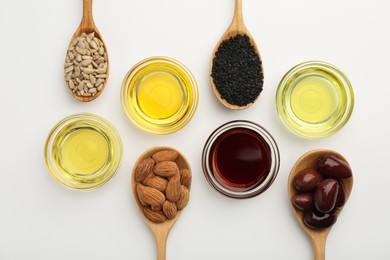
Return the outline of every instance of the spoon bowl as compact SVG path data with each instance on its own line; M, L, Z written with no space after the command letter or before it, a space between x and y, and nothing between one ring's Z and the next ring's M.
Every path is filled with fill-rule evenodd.
M103 39L99 31L94 22L92 12L92 0L83 0L83 13L81 22L79 26L73 35L70 42L69 47L70 47L73 41L77 38L83 33L89 34L94 32L95 37L99 39L103 44L104 48L107 53L107 49ZM69 89L73 97L82 102L89 102L97 98L103 91L107 82L109 74L109 59L107 54L107 68L106 74L107 76L103 83L103 87L93 96L79 96L74 92L71 89L67 81L68 89Z
M222 42L228 39L237 35L247 35L249 39L250 43L254 48L256 53L260 60L262 60L256 43L244 24L242 12L242 0L235 0L235 7L233 19L230 25L226 31L222 36L214 49L210 64L210 76L212 73L213 61L220 46ZM216 96L219 101L226 107L230 109L236 110L240 110L245 109L249 107L256 101L258 97L256 97L256 100L246 105L242 106L234 105L229 103L224 99L222 98L220 93L219 93L211 76L210 77L211 81L211 85ZM264 72L262 62L261 64L261 70Z
M297 209L292 203L293 196L298 192L294 187L293 184L294 177L302 170L306 168L312 167L316 167L317 160L321 155L326 154L330 154L334 156L347 162L347 161L342 155L335 151L322 149L319 149L308 152L300 157L293 167L290 173L288 181L288 194L293 211L300 225L310 238L312 242L314 248L314 252L315 260L325 260L325 249L326 239L332 227L324 229L312 229L306 226L303 221L303 211ZM346 199L347 201L352 191L353 181L353 177L348 178L339 180L344 186L346 194ZM338 217L339 216L343 208L339 208L336 213Z
M182 210L178 210L177 214L174 218L165 220L163 223L156 223L150 220L144 216L143 211L143 207L141 203L138 198L136 190L137 183L135 179L135 167L134 168L132 174L132 191L138 207L144 220L149 227L155 237L157 249L157 260L166 260L166 246L168 235L173 226L176 222L180 216ZM150 158L154 153L164 150L175 150L170 147L159 146L151 148L143 153L138 159L135 164L136 167L140 161L146 158ZM181 169L185 168L191 170L190 165L184 156L180 152L176 150L176 151L180 154L176 160L177 166Z

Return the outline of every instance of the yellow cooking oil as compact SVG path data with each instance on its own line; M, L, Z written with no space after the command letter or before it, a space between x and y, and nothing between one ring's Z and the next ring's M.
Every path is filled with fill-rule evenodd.
M288 99L290 103L286 107L291 110L292 114L303 123L312 124L318 124L322 128L330 127L334 123L334 119L338 119L338 113L345 111L346 101L346 97L343 88L341 88L342 84L336 77L324 71L318 70L307 69L290 79L289 93L285 93L291 97Z
M106 175L110 174L111 162L113 157L112 152L110 137L97 122L88 120L80 120L69 125L61 130L55 138L52 149L54 163L62 177L73 183L77 183L92 184L98 182L107 177Z
M193 93L189 88L191 81L185 71L171 63L163 62L155 62L142 67L135 74L130 82L128 97L129 103L133 106L135 111L134 116L145 125L146 128L150 127L152 128L158 125L173 125L181 120L188 110L193 98Z

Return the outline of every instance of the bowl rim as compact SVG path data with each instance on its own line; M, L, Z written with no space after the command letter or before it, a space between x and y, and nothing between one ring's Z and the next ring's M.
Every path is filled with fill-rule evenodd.
M349 80L343 72L335 66L327 62L316 60L312 60L308 61L302 62L294 66L286 72L280 81L275 96L276 107L278 115L285 127L295 134L306 139L316 139L330 136L337 133L349 120L352 114L354 105L354 94L352 86ZM342 114L342 115L333 126L322 131L315 133L308 132L297 128L298 123L294 119L287 120L289 113L283 107L282 102L283 104L282 94L285 90L287 86L286 84L291 77L303 70L303 69L312 68L323 70L335 77L342 83L339 87L345 91L346 100L347 100L345 109ZM295 124L291 123L292 120Z
M277 143L270 133L263 127L251 121L245 120L234 120L223 124L216 128L209 136L204 146L202 154L202 167L204 175L209 184L219 193L228 197L238 199L243 199L255 197L263 193L272 185L278 174L280 166L280 154ZM237 191L229 189L221 185L215 177L213 176L212 169L210 169L209 157L212 146L219 136L229 130L238 128L243 128L251 130L258 134L266 142L269 147L271 156L271 168L266 178L256 186L246 191Z
M120 135L114 126L108 121L104 118L92 113L82 112L80 113L76 113L65 117L53 126L48 135L46 139L44 150L44 154L46 165L50 173L54 179L65 187L69 188L73 190L85 191L89 191L94 190L106 184L115 176L119 169L122 163L123 147ZM105 132L109 132L112 138L113 148L116 154L115 159L113 163L113 167L110 172L106 177L95 183L91 184L81 184L77 182L73 182L61 176L56 166L53 162L52 158L53 156L52 151L53 143L57 136L62 130L62 129L70 124L82 120L89 120L97 122L101 124L101 130Z
M126 74L122 82L120 96L122 107L128 119L137 127L142 130L151 134L160 135L165 135L173 133L183 128L190 122L194 115L197 109L199 97L199 92L197 83L194 76L188 68L182 63L175 59L165 56L153 56L142 60L135 64ZM145 125L146 120L140 120L134 116L131 107L134 107L130 103L128 99L128 94L131 80L138 71L143 68L151 64L158 63L162 63L160 62L167 63L173 65L176 69L180 70L185 74L188 79L190 83L187 89L190 89L193 93L192 103L190 104L188 109L184 113L177 121L172 124L168 125L159 125L153 124L158 128L152 128Z

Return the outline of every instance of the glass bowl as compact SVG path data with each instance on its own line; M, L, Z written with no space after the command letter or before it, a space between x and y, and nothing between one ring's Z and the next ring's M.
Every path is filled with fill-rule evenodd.
M53 127L47 138L45 146L45 158L47 167L52 176L60 183L66 187L78 190L90 190L95 189L105 184L115 175L121 164L122 154L122 143L119 135L115 128L106 120L96 115L87 113L79 113L67 117L63 119Z
M332 65L321 61L309 61L297 65L287 72L281 80L276 93L276 107L280 118L284 125L291 131L301 137L309 139L320 138L334 134L340 130L347 122L351 116L354 104L354 96L351 84L345 75L338 69Z
M205 144L202 155L202 163L203 171L207 181L215 190L224 195L233 198L241 199L254 197L266 191L271 185L277 176L280 164L280 157L278 147L272 136L262 127L250 121L239 120L226 123L217 128L209 137Z
M154 134L169 134L177 131L185 126L192 118L196 110L198 102L198 88L195 80L190 71L182 64L175 60L165 57L152 57L138 63L128 72L123 81L121 91L121 101L123 109L130 120L139 128L147 132Z

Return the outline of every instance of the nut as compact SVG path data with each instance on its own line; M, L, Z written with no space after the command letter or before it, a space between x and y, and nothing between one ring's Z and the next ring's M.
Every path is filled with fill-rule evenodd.
M151 158L147 158L142 160L137 164L135 171L135 178L137 182L143 181L150 173L151 172L152 172L155 161Z
M188 204L189 198L189 190L183 185L181 185L181 194L179 199L176 203L176 204L178 210L182 210Z
M165 161L163 162L157 163L154 167L153 171L156 174L163 177L167 177L172 176L179 172L179 171L178 167L176 163L171 161Z
M170 219L174 218L177 214L177 207L175 203L171 202L168 200L166 200L163 205L163 212L165 216L169 219Z
M190 169L179 169L177 162L179 154L176 150L163 150L154 154L150 157L140 160L134 169L134 179L136 182L136 195L142 207L145 217L156 223L161 223L168 219L172 219L176 217L179 210L182 210L187 204L189 200L189 190L191 185L192 175ZM81 91L93 89L87 87L92 83L85 80L77 79L83 87ZM98 80L102 80L97 76L91 76L96 80L94 88L96 88L96 83L103 84ZM98 64L99 68L104 68L105 64ZM75 85L76 91L78 89ZM96 51L92 54L95 55Z
M155 177L148 178L146 182L145 181L145 185L150 186L148 187L154 188L164 193L165 193L167 188L168 182L165 178L158 176L153 176Z
M153 188L148 187L138 183L137 186L137 192L139 199L152 206L162 206L165 201L165 195L159 191Z
M165 161L174 161L176 160L178 156L178 152L173 150L162 150L164 151L160 151L154 154L152 157L155 161L157 163L159 163Z
M169 180L166 190L166 196L168 200L172 202L176 202L179 200L181 193L181 186L180 179L176 177L174 177Z
M143 210L143 214L144 212L145 217L152 221L157 223L161 223L165 221L166 219L166 218L162 211L160 211L156 212L152 210L152 209L148 207L144 207Z
M186 186L189 189L191 185L192 179L192 174L190 170L188 169L182 169L181 171L180 169L180 174L181 178L180 180L182 185Z

